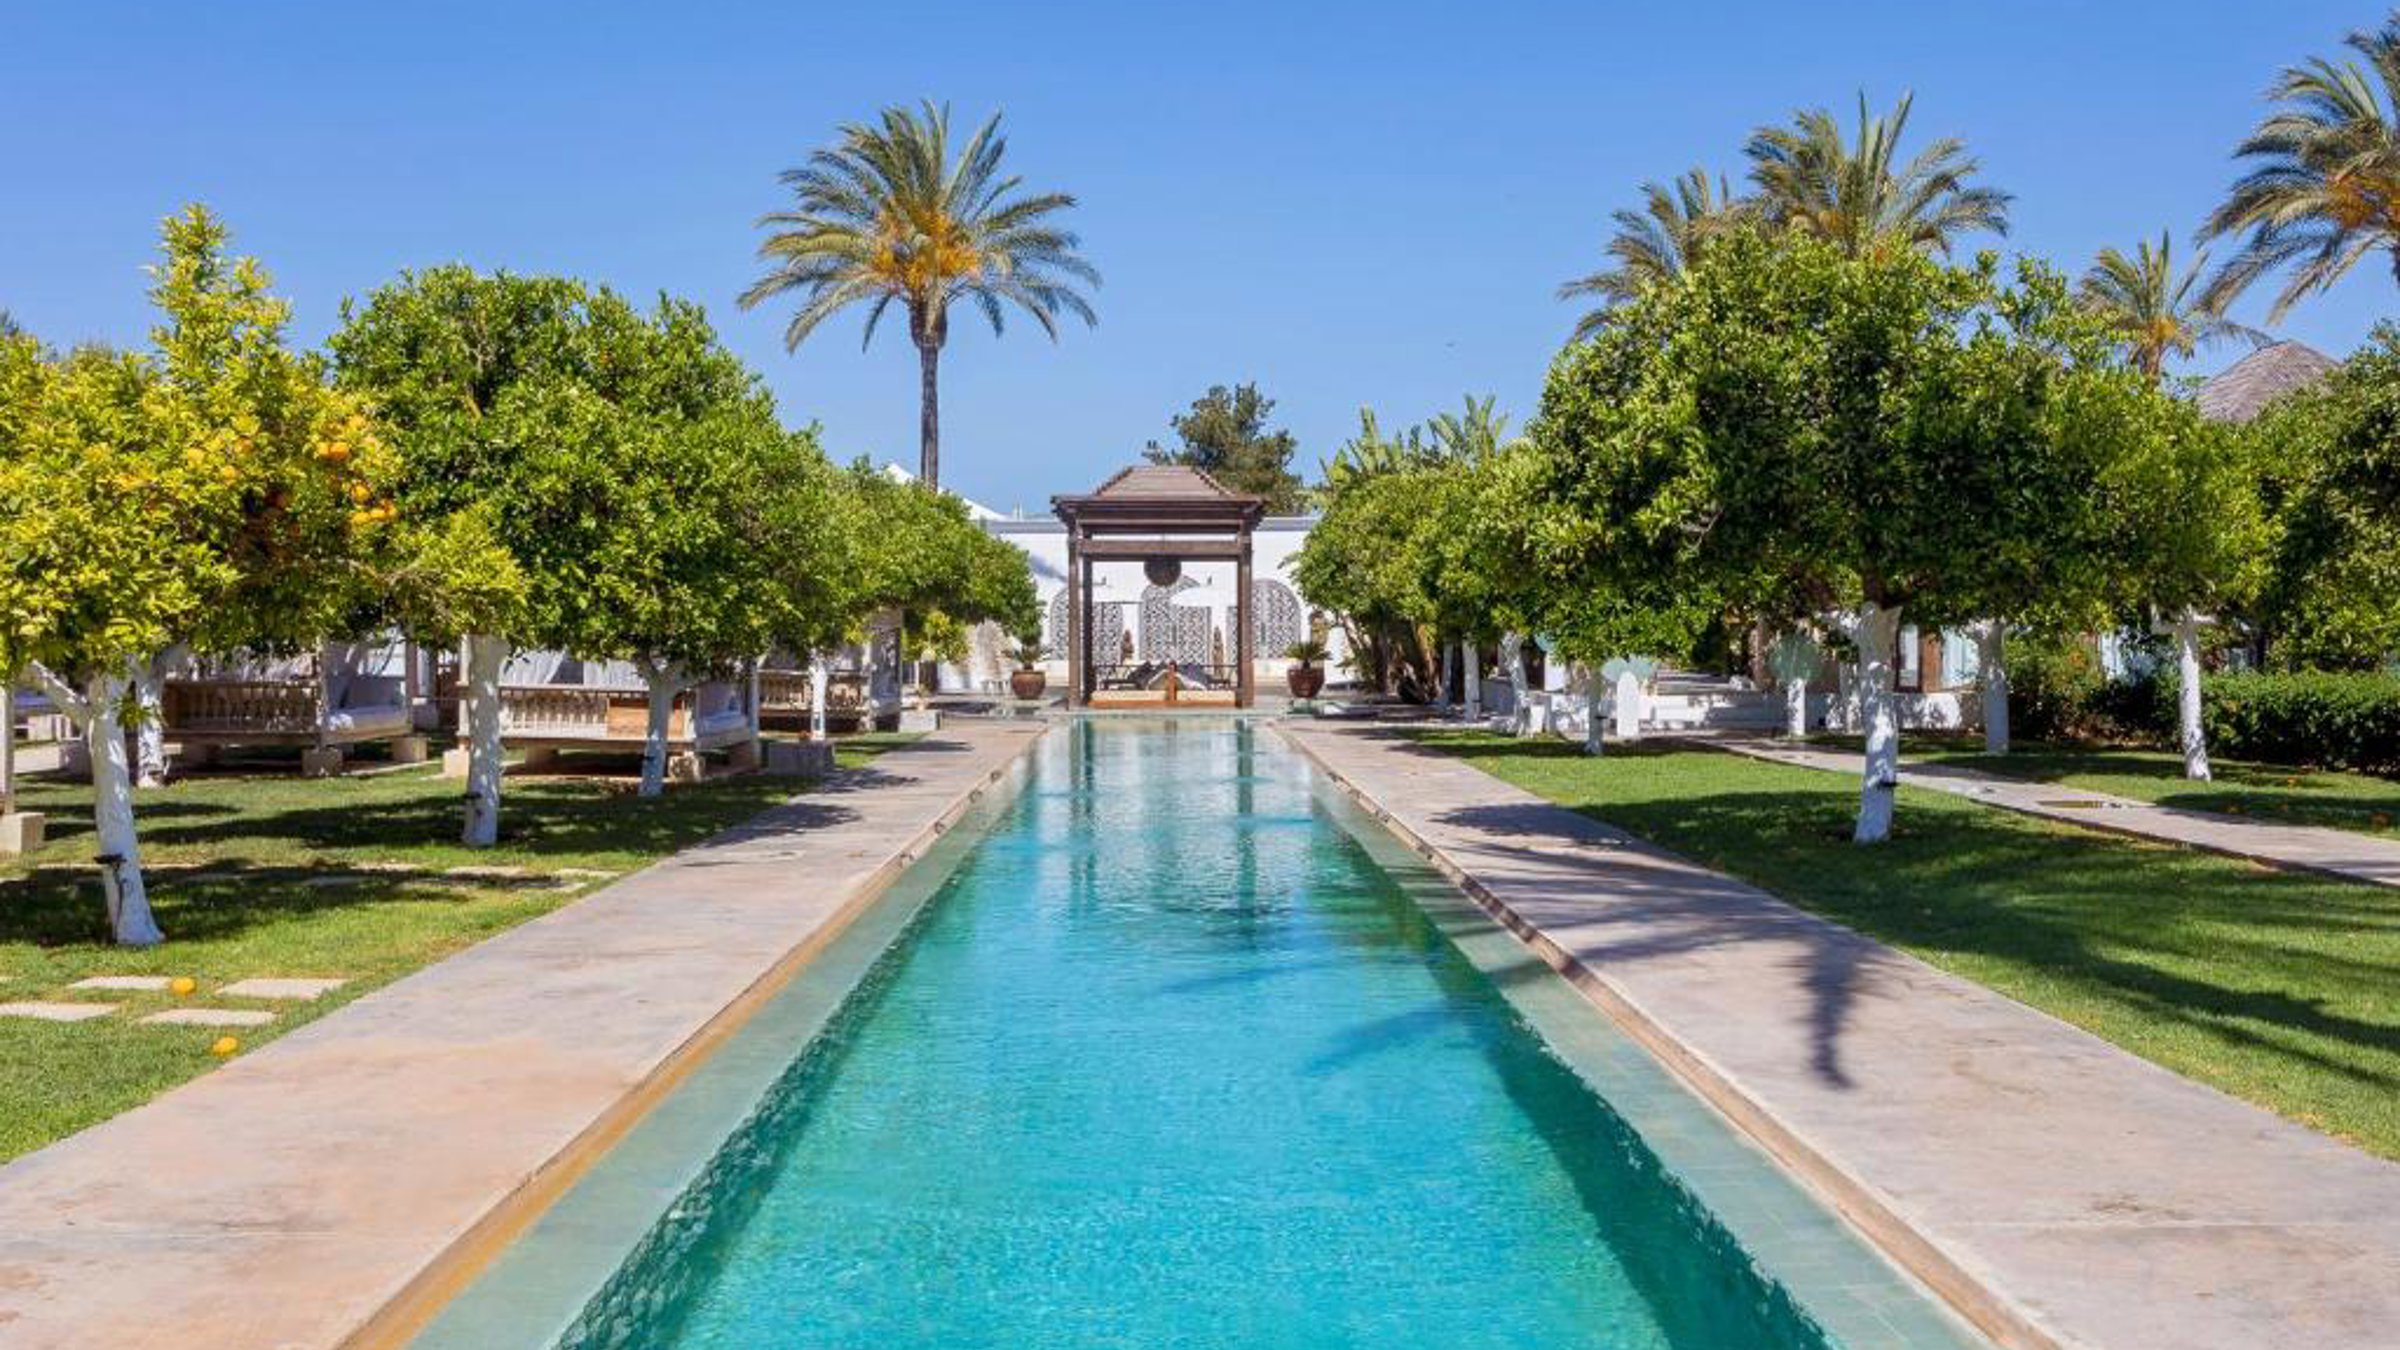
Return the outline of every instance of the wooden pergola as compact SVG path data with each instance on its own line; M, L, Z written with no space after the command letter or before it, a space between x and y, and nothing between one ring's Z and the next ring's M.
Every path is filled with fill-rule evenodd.
M1265 511L1264 498L1231 492L1202 471L1179 465L1137 465L1120 471L1089 494L1053 497L1054 510L1067 528L1068 706L1089 707L1095 687L1092 609L1094 565L1102 561L1158 562L1233 561L1237 567L1234 654L1236 707L1250 708L1254 701L1252 585L1252 534Z

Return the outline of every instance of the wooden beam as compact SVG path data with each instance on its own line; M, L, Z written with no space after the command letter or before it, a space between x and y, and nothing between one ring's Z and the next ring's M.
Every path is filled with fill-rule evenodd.
M1082 542L1077 549L1079 556L1089 559L1114 560L1140 560L1157 557L1233 561L1241 556L1242 548L1238 540L1094 538Z

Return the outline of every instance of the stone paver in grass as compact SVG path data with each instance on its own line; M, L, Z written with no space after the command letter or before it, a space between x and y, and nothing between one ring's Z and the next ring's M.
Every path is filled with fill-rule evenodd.
M247 1027L263 1025L273 1020L275 1013L263 1010L227 1009L199 1007L187 1007L161 1011L137 1019L140 1024L218 1027Z
M104 1016L115 1011L120 1005L108 1003L79 1002L18 1001L0 1003L0 1016L55 1022L79 1022Z
M278 1000L313 1000L348 982L342 978L261 977L241 980L223 987L219 992L222 996Z
M88 977L71 983L68 988L74 990L129 992L161 992L170 989L171 979L166 976L125 975L105 975Z

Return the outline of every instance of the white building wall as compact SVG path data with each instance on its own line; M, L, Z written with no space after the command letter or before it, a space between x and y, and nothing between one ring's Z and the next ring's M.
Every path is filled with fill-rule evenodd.
M1050 621L1066 588L1067 541L1065 524L1053 518L1018 520L1000 518L983 520L986 530L1026 551L1045 620L1044 644L1054 654L1042 666L1056 684L1065 680L1064 631L1052 633ZM1269 517L1253 531L1253 583L1275 582L1290 590L1297 612L1299 634L1306 635L1311 613L1293 581L1291 566L1316 517ZM1205 610L1210 630L1224 634L1226 658L1232 660L1235 642L1237 566L1231 562L1185 562L1181 573L1189 585L1179 585L1171 599L1173 606ZM1125 630L1140 651L1142 602L1149 585L1140 562L1107 561L1096 565L1093 602L1122 605ZM1271 690L1290 665L1279 649L1255 651L1257 673L1263 688ZM1328 625L1326 640L1333 651L1334 678L1344 678L1347 656L1338 626ZM985 670L955 672L966 686L981 691L998 685ZM1117 654L1102 652L1097 655L1105 664Z

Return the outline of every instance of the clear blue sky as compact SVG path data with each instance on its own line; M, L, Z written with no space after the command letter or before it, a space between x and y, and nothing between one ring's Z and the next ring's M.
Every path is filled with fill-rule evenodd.
M1075 221L1105 278L1099 328L1050 344L1028 325L1000 340L958 324L945 362L945 481L993 506L1038 508L1121 464L1210 382L1259 381L1314 471L1371 403L1392 426L1488 391L1523 419L1573 315L1552 289L1594 263L1608 211L1632 201L1637 183L1700 163L1733 170L1746 131L1801 106L1918 93L1914 138L1959 133L2017 200L2009 245L2080 267L2097 247L2172 228L2180 245L2232 176L2227 152L2260 113L2259 91L2277 68L2380 18L2378 6L2298 0L2160 4L1348 5L678 5L178 4L153 7L9 1L0 12L0 125L8 129L0 199L0 304L45 338L139 342L149 320L140 291L158 217L195 198L219 209L296 305L296 336L321 340L341 302L410 267L446 261L584 276L642 296L663 289L707 303L725 337L769 378L788 421L822 421L831 452L915 460L915 369L899 324L862 354L855 319L785 355L777 314L738 312L731 299L754 273L752 219L780 202L774 174L882 104L934 95L970 118L1005 109L1015 170L1084 199ZM2395 305L2389 272L2373 263L2332 295L2307 302L2280 331L2343 354Z

